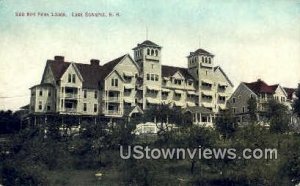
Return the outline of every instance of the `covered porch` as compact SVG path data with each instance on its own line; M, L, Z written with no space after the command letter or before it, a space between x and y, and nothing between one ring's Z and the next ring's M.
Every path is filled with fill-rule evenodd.
M190 118L191 116L191 120L193 124L203 126L209 127L213 127L214 119L214 113L210 110L204 107L194 106L196 107L188 107L185 109L184 110L184 114L189 115Z

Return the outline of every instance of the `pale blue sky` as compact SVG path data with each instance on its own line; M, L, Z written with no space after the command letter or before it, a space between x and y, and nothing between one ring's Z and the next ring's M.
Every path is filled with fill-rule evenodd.
M28 103L30 98L28 88L40 82L46 60L51 58L55 55L64 55L67 60L86 63L92 58L98 58L103 63L127 53L133 54L131 49L138 43L146 39L146 26L149 31L148 38L163 47L162 56L162 63L167 65L186 66L186 57L189 52L201 47L215 54L215 64L221 66L232 80L236 86L242 81L254 81L258 78L264 79L268 83L279 83L284 86L295 87L300 80L299 70L300 66L300 1L292 0L271 0L267 1L257 0L180 1L165 0L167 1L116 0L112 1L104 0L85 1L79 0L68 1L56 0L0 0L0 109L15 109ZM70 16L72 12L119 12L121 17L105 18L75 18ZM69 16L65 18L49 17L16 17L14 12L66 12Z

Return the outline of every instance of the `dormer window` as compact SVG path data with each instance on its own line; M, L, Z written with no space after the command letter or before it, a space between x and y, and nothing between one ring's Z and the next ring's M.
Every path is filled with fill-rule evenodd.
M183 81L179 79L175 79L174 82L174 84L181 85L181 81Z
M202 57L202 62L204 62L204 57Z
M209 64L211 64L211 58L208 59Z
M150 55L150 49L147 49L147 55Z
M76 78L75 74L72 74L72 82L75 83L76 83Z
M68 74L68 82L71 83L72 75L70 74Z
M112 79L111 82L111 86L118 87L118 79Z
M158 50L155 50L155 56L158 56Z

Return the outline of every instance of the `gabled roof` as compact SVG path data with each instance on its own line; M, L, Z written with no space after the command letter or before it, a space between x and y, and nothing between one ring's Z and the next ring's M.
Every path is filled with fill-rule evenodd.
M68 67L69 67L70 63L71 62L66 62L51 60L47 60L47 62L46 66L49 65L51 69L54 76L55 80L59 80L62 76Z
M290 100L292 100L294 92L297 90L293 88L288 88L284 87L283 89L285 90L287 94L287 98Z
M203 49L200 48L195 51L193 52L190 52L190 55L205 55L214 56L214 55L207 51Z
M96 65L77 63L73 63L77 68L79 71L83 79L83 88L87 88L96 89L102 86L103 84L104 78L110 73L111 73L114 68L119 62L123 60L123 59L127 54L126 54L107 63L102 66ZM71 63L71 62L48 60L47 63L50 67L56 81L59 81Z
M102 67L103 72L102 72L104 76L104 79L109 73L113 72L112 71L118 63L122 61L123 59L127 54L124 55L115 59L104 64Z
M147 48L147 46L151 47L160 48L162 47L153 42L149 40L145 40L145 41L137 45L137 47L133 48L133 50L137 48L142 46L146 46Z
M218 68L222 74L223 74L226 79L230 84L232 87L234 86L232 82L230 80L226 74L220 66L216 66L215 68L214 66L214 73Z
M190 74L189 73L187 68L178 67L170 66L162 65L162 77L169 77L173 76L176 72L180 72L184 77L186 79L194 79L192 75Z
M258 80L254 82L248 83L243 82L245 85L255 93L257 94L264 93L272 94L275 93L276 89L277 89L278 85L274 85L270 86L268 85L263 81L259 79L260 80Z
M104 77L103 76L103 71L101 66L96 65L84 64L77 63L74 65L76 65L83 79L83 88L97 89L97 88L101 87L101 82Z

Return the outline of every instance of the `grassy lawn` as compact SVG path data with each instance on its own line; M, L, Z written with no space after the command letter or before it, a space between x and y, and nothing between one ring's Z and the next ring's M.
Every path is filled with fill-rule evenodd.
M49 185L66 185L66 186L70 185L74 186L79 185L99 185L103 186L110 185L110 186L119 185L120 181L120 177L118 171L114 169L109 169L111 170L104 170L100 171L94 170L75 170L49 171L48 173ZM95 174L99 172L100 172L104 175L100 178L102 179L96 178Z

